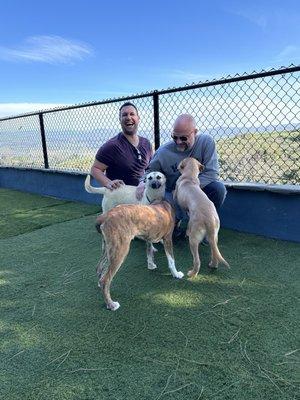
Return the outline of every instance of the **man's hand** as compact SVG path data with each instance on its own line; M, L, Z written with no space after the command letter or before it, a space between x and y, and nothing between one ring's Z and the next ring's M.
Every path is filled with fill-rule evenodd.
M114 190L118 188L123 185L124 185L124 184L123 180L119 180L115 179L117 180L110 181L105 187L111 190Z
M145 188L145 184L144 182L140 182L138 186L137 187L135 195L136 195L137 200L141 201L140 200L142 199Z

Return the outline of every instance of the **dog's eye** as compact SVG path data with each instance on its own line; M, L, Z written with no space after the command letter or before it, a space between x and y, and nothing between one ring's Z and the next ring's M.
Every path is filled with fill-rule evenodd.
M159 180L161 179L161 176L159 175L157 175L156 179Z
M153 179L151 175L148 179L149 181Z

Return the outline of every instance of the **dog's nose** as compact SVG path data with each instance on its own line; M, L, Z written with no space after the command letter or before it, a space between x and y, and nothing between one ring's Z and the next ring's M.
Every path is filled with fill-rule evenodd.
M157 189L161 187L161 183L157 181L153 181L151 184L151 186L153 189Z

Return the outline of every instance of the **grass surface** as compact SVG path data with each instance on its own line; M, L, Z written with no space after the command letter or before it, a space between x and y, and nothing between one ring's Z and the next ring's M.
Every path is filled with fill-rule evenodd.
M83 206L82 204L69 201L64 201L49 197L42 197L38 195L3 189L0 189L0 239L18 235L57 223L75 219L91 214L96 213L101 208L98 206Z
M83 204L66 202L0 189L1 201L0 283L1 298L0 339L0 397L4 399L56 399L125 399L185 399L189 400L206 399L295 399L297 394L299 334L299 315L298 310L300 250L299 244L267 239L226 230L220 232L220 247L224 256L231 264L231 270L221 268L212 274L207 268L209 249L201 246L202 267L201 274L193 281L186 279L179 281L171 278L163 251L159 244L156 259L159 269L149 272L146 267L145 244L140 241L134 241L127 259L112 284L112 298L121 302L121 308L114 313L106 310L98 288L95 269L100 253L100 237L94 229L95 207ZM186 273L191 264L191 258L186 241L175 244L175 255L178 268Z

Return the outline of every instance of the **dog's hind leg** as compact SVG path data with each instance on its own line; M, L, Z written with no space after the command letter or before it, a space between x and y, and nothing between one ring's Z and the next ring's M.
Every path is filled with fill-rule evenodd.
M200 231L197 229L193 229L190 227L188 227L189 243L191 253L193 257L193 267L192 269L188 271L188 276L191 278L197 276L201 266L201 262L199 254L199 244L202 240L205 235L205 230L201 229Z
M193 267L192 269L188 271L187 275L191 278L197 276L198 273L200 269L201 263L199 253L199 245L200 241L196 238L191 236L189 236L189 245L191 253L193 257Z
M113 311L117 310L120 306L120 304L112 300L110 294L110 286L113 278L122 264L129 251L131 239L124 239L117 242L109 243L109 248L107 249L108 265L107 271L102 276L99 281L99 286L101 287L103 295L107 308Z
M151 242L147 241L146 243L147 249L147 263L148 269L153 270L157 268L157 266L154 261L154 252L157 251L154 247Z
M168 266L173 277L179 279L181 279L184 275L181 271L177 271L175 264L174 256L173 251L172 238L172 234L169 234L163 238L163 242L164 248L167 258L168 262Z

